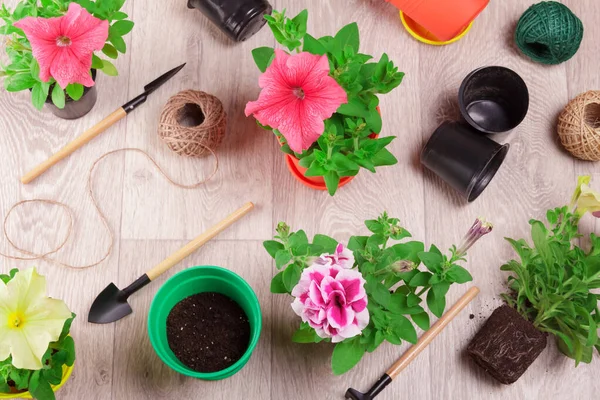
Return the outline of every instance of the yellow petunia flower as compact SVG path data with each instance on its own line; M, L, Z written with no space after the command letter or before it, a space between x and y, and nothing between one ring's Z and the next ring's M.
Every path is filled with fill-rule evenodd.
M19 272L6 284L0 280L0 362L12 356L12 366L21 369L37 370L43 368L42 359L48 348L50 343L58 340L62 331L65 321L72 316L71 312L63 301L50 298L46 296L46 280L36 272L35 268L30 268Z
M585 213L589 212L596 217L600 217L600 193L597 192L591 189L589 185L591 178L590 176L580 176L578 179L578 184L572 199L572 205L576 207L575 212L579 217L583 216Z

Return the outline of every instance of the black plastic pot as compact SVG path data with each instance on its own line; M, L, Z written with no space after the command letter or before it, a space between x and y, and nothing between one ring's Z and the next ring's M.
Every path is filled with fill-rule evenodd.
M509 144L502 145L480 134L468 125L455 122L445 122L436 129L421 153L421 163L458 191L470 202L476 199L488 185L500 167L509 149Z
M236 41L244 41L259 31L266 22L263 15L271 13L272 9L271 5L265 0L188 0L188 8L194 8L198 9L226 34L232 39Z
M519 125L527 115L529 104L529 94L527 86L521 77L515 72L507 68L499 66L491 66L478 69L470 73L461 84L459 91L459 104L462 115L469 124L478 130L485 133L497 133L510 131Z
M46 107L56 116L63 119L77 119L87 114L95 105L97 98L97 94L96 85L90 87L84 87L84 92L81 98L76 101L72 99L65 93L66 98L65 103L65 107L61 109L55 106L52 102L50 94L46 100ZM92 69L92 78L95 82L96 76L96 70Z

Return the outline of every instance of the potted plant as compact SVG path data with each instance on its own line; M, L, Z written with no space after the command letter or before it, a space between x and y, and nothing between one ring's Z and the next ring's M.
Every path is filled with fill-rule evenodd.
M69 334L74 315L62 300L53 299L46 296L46 280L33 268L20 271L14 268L8 275L0 275L0 399L31 398L42 400L55 400L54 392L64 384L71 374L75 358L75 348L73 339Z
M281 149L286 155L286 162L293 175L304 184L312 188L326 190L332 195L358 173L361 167L375 173L376 167L397 164L397 159L385 148L395 137L378 138L382 125L378 95L390 92L400 84L404 74L383 54L378 62L369 62L373 56L359 53L359 33L357 23L352 23L342 28L334 37L328 36L317 39L306 33L308 12L304 10L293 18L286 18L285 12L265 16L276 40L288 50L261 47L253 50L253 57L262 74L258 82L262 89L257 101L248 102L245 110L246 116L253 115L261 127L274 132L281 144Z
M355 366L366 352L373 352L384 340L399 346L405 340L411 343L417 343L417 333L414 324L426 331L430 326L430 319L426 308L438 318L443 314L446 304L446 294L453 283L462 284L472 280L470 273L458 264L465 260L467 250L481 237L491 231L492 225L480 219L476 220L459 247L452 246L446 256L433 244L427 252L423 242L411 241L392 243L410 237L410 233L400 226L398 220L384 213L376 220L366 220L365 225L373 233L369 236L352 236L347 247L330 237L317 233L311 242L304 231L291 232L285 223L279 223L275 240L264 241L264 247L275 260L276 267L281 271L272 278L271 292L290 294L294 299L291 305L294 312L302 318L302 323L291 339L299 344L325 341L335 343L332 359L332 369L335 374L343 374ZM426 307L422 303L425 296Z
M122 36L128 33L133 27L133 22L127 20L128 15L120 10L126 0L78 0L74 2L70 0L23 0L16 5L15 10L8 10L4 4L0 10L0 17L5 23L0 29L0 34L7 35L6 50L9 60L8 65L0 65L0 76L4 76L4 85L7 91L14 92L30 90L33 105L40 110L45 103L57 117L68 119L81 117L91 110L95 103L97 94L95 88L96 71L99 70L110 76L115 76L119 73L110 60L99 58L94 52L100 50L109 58L116 59L119 53L125 53L126 46Z
M591 363L594 346L600 352L597 327L600 322L598 307L599 294L592 292L600 287L600 239L594 234L590 234L591 248L587 251L574 244L574 240L582 236L578 228L581 217L588 211L600 218L600 195L589 188L590 176L582 176L579 180L571 205L549 210L547 214L547 223L536 220L530 220L532 245L524 240L507 239L519 256L521 261L511 260L502 266L502 270L510 272L508 279L509 292L503 295L507 304L495 310L468 347L468 352L473 359L497 380L505 384L513 383L523 374L545 348L547 334L555 335L559 350L567 356L574 359L577 366L580 362Z

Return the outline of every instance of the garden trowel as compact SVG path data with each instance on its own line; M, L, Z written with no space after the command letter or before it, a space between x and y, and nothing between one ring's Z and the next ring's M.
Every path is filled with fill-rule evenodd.
M208 241L245 215L254 208L254 204L249 202L223 220L209 229L177 251L143 275L130 285L121 291L114 283L110 283L97 297L91 307L88 317L88 321L92 323L102 324L116 321L132 313L132 309L127 301L130 296L145 286L195 251Z

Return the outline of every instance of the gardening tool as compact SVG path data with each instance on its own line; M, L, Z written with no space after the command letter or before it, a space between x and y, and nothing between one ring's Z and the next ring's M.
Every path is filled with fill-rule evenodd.
M422 336L417 343L408 350L377 382L367 393L363 393L351 388L348 389L345 395L345 399L358 400L371 400L375 397L403 370L422 352L443 329L478 295L479 291L478 287L472 287L426 332Z
M254 204L249 202L234 212L217 224L213 226L167 258L143 275L130 285L121 291L114 283L109 284L97 297L91 307L88 317L89 322L98 324L114 322L132 313L132 310L126 299L130 296L151 282L185 258L198 249L208 241L224 230L245 215L254 208Z
M458 99L461 113L467 122L476 129L484 133L496 133L507 132L518 126L523 120L527 114L529 105L529 94L527 86L523 79L515 72L508 68L500 66L490 66L477 69L469 74L463 81L460 87Z
M27 184L31 182L41 175L54 165L80 148L114 124L123 118L129 113L145 102L148 96L179 72L185 65L186 65L185 63L165 73L144 87L144 92L123 105L101 121L69 143L49 158L24 175L21 179L22 184Z
M467 124L455 122L444 122L434 132L422 151L420 159L422 164L459 192L469 202L474 201L487 187L501 166L509 150L509 144L500 144L483 135Z

